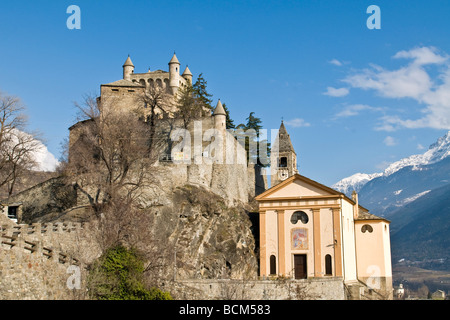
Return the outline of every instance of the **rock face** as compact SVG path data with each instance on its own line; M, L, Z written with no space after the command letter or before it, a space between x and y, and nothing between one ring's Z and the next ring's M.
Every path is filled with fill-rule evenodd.
M252 233L252 224L246 206L242 204L232 207L228 207L225 200L216 194L200 186L187 185L175 189L171 200L171 206L163 206L154 211L156 216L154 233L157 239L163 240L168 254L166 256L174 258L168 264L173 266L174 276L178 279L211 278L233 278L238 279L255 277L257 273L257 260L254 237Z

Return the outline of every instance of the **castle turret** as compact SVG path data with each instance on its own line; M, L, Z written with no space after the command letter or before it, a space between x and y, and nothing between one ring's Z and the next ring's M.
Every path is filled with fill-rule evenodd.
M278 134L271 149L271 168L272 172L271 177L271 185L272 187L298 172L297 167L297 156L294 149L289 135L282 120L278 133Z
M129 55L125 62L123 66L123 79L126 80L131 81L131 74L134 73L134 69L135 67L132 62Z
M224 109L220 100L220 98L217 103L216 107L213 114L214 120L214 124L216 129L221 130L225 130L226 128L226 113Z
M193 76L191 72L188 67L187 65L182 75L182 77L188 81L191 86L192 84L192 78Z
M180 72L179 70L180 64L175 54L175 52L172 58L168 64L169 64L169 84L173 94L175 94L178 90L179 86L179 82Z

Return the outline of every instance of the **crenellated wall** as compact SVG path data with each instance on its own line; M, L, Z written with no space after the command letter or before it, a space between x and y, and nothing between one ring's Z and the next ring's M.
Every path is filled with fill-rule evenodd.
M86 236L89 232L89 225L78 223L53 223L43 224L37 223L32 225L4 224L0 225L0 300L23 300L28 299L37 300L74 299L83 295L81 283L85 278L85 271L84 267L87 261L97 256L100 252ZM76 280L80 279L80 288L76 287Z

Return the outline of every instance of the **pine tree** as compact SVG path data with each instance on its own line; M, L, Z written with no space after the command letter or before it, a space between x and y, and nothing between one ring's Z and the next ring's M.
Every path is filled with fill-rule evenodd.
M229 110L228 109L225 103L222 104L226 114L226 129L234 129L237 127L234 125L234 121L231 119Z
M246 120L247 120L247 124L239 124L235 129L240 129L245 131L245 136L249 138L245 140L245 148L247 152L247 159L250 163L250 161L254 161L258 164L264 166L269 166L268 159L270 156L270 144L265 139L261 141L259 140L260 135L260 129L262 129L262 120L259 118L254 116L255 112L251 112ZM263 160L268 163L263 163L260 161L262 156L259 152L258 144L262 144L263 143L267 143L267 159ZM250 150L250 140L253 144L254 147L255 145L258 150ZM237 136L241 135L238 131ZM256 151L256 154L251 154L255 151Z
M203 107L207 108L208 109L212 112L213 108L211 104L213 100L209 98L212 97L212 94L209 94L206 89L207 85L207 81L203 78L203 73L200 73L196 81L193 86L193 90L195 97L199 100Z

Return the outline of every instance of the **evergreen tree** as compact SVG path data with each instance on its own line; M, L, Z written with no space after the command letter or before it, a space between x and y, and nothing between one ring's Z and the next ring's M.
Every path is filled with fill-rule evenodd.
M237 127L234 125L234 121L231 119L229 110L228 109L225 103L222 104L226 114L226 129L234 129Z
M243 134L239 130L244 130L245 142L245 148L247 152L247 160L260 165L265 166L269 166L270 148L270 143L268 143L266 139L260 141L260 129L262 129L262 120L259 118L254 116L255 112L250 112L249 117L247 117L247 124L239 124L236 128L238 131L236 135L238 139ZM265 143L267 144L267 158L264 157L264 155L260 155L258 146ZM250 150L250 144L257 150Z
M202 106L210 110L212 112L213 108L211 104L213 100L209 98L213 96L206 91L207 82L203 77L203 73L200 73L200 74L197 79L193 86L193 91L195 96Z

